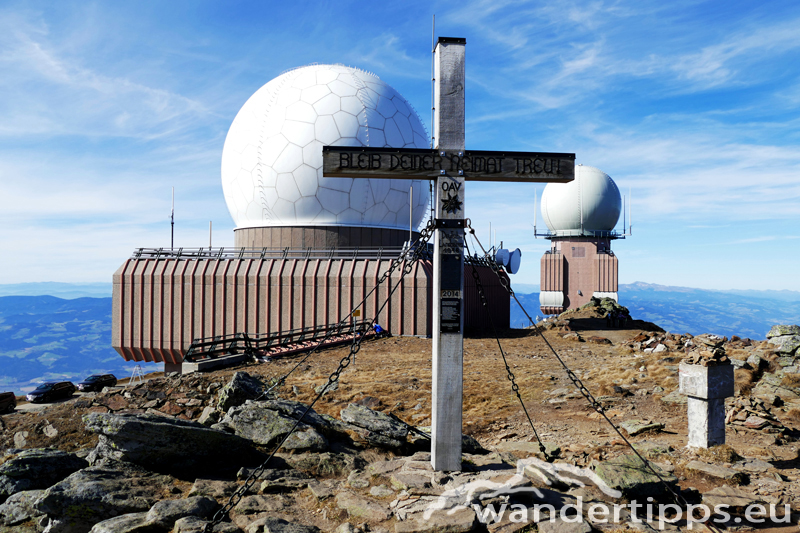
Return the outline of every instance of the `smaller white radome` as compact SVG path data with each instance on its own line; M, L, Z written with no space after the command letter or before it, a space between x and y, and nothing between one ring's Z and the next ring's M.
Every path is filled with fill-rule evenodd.
M582 165L575 165L575 179L567 183L550 183L545 187L541 200L541 211L547 227L558 236L596 235L613 231L619 219L621 211L621 197L615 182L605 173L594 167Z
M429 148L429 139L419 116L400 94L373 74L341 65L312 65L288 71L269 82L251 96L238 113L227 135L223 151L221 175L224 194L231 215L238 228L273 226L361 226L409 229L409 186L413 185L411 218L416 228L426 215L429 202L429 186L427 182L405 180L333 178L322 177L322 149L323 145L410 148Z

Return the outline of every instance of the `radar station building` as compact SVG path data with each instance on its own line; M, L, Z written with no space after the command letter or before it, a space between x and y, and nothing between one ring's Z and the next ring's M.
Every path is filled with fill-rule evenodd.
M618 301L618 259L611 249L611 241L627 235L614 230L620 217L622 204L619 191L614 181L605 173L594 167L576 164L574 181L562 184L550 183L545 187L541 201L541 212L549 231L535 234L550 240L551 246L541 259L540 282L540 307L543 314L551 315L577 308L589 302L592 297L608 297Z
M270 335L301 328L317 328L345 321L355 308L364 321L377 315L380 326L394 335L430 336L432 332L432 265L430 257L417 261L401 281L399 267L385 283L397 288L392 294L386 285L369 294L392 261L401 255L429 214L430 193L428 181L324 177L322 171L322 146L429 148L431 142L417 113L397 91L371 73L340 65L314 65L287 71L257 90L236 114L222 150L221 187L235 226L233 248L136 249L113 276L112 345L126 360L164 362L166 371L180 371L184 356L195 340L238 334ZM481 329L488 322L476 292L470 268L479 268L495 322L505 328L509 323L509 297L490 268L473 262L466 266L464 305L465 330Z

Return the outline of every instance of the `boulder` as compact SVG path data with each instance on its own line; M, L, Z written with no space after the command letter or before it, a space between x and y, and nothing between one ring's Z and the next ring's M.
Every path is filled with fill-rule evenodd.
M211 518L219 507L216 501L210 498L203 496L197 496L184 499L170 500L163 500L156 503L146 514L147 524L164 528L167 530L171 530L178 519L188 516L194 516L202 518Z
M346 511L351 519L357 519L369 521L381 521L389 519L389 511L385 506L365 498L352 492L345 491L338 494L335 499L336 505L341 509Z
M164 532L167 530L161 529L155 529L147 523L147 513L141 512L139 513L130 513L110 518L97 523L91 528L90 533L125 533Z
M226 501L237 489L239 485L235 482L231 481L210 479L196 479L188 495L189 497L198 496L207 496L218 501Z
M187 475L193 479L206 472L216 472L235 471L243 465L255 465L263 461L263 455L248 441L240 437L206 427L195 422L149 415L121 415L106 413L90 413L83 418L88 430L100 435L98 444L88 457L90 463L95 465L107 460L130 462L158 472L168 473L180 476Z
M627 420L621 423L620 427L626 431L630 437L649 431L659 431L665 428L664 424L633 419L635 420Z
M307 487L314 479L307 475L295 469L262 469L254 479L261 482L259 490L260 493L286 493ZM255 474L255 469L243 468L238 472L237 477L241 480L246 480Z
M572 520L566 521L559 517L554 520L545 520L538 524L538 533L590 533L592 530L591 526L584 520Z
M349 475L353 470L365 468L367 463L360 457L356 455L340 453L323 452L325 453L308 453L296 454L286 457L287 463L296 469L316 477L340 477Z
M773 337L768 340L768 343L776 346L776 352L783 354L794 354L800 346L800 335L790 335L788 336L783 336Z
M270 409L290 418L297 420L302 418L302 422L315 428L324 433L331 431L331 425L329 421L312 409L308 409L308 405L304 403L295 401L279 399L269 400L258 403L266 409Z
M760 355L754 353L747 358L746 363L750 365L752 369L758 370L767 363Z
M206 533L204 528L208 522L198 517L191 516L178 519L171 533ZM211 529L212 533L242 533L240 529L231 523L226 522L222 522L217 524Z
M658 476L669 485L675 488L678 479L673 475L664 471L652 462L648 462L658 475L657 477L648 467L643 464L641 459L635 454L627 454L609 460L593 464L594 471L610 488L621 491L624 496L640 498L649 496L657 497L668 491Z
M43 448L17 451L9 456L0 467L0 503L4 502L9 496L18 492L47 488L77 471L88 466L88 462L74 454L54 449Z
M304 405L297 402L279 402L275 401L257 402L250 401L240 406L232 407L222 420L221 424L233 429L234 433L239 436L268 447L273 447L283 440L292 430L303 412L295 413L301 408L285 404L295 404ZM296 429L284 444L283 448L299 451L325 451L328 446L327 440L313 427L301 421ZM308 412L307 418L327 427L327 422L315 413ZM285 414L287 411L296 414L297 418Z
M198 420L199 423L207 426L211 426L219 422L220 418L220 412L216 410L213 406L206 406L203 410Z
M255 521L246 528L246 533L319 533L320 531L317 527L291 523L279 518L269 517Z
M252 376L245 372L237 371L234 375L229 383L222 387L219 393L217 404L218 411L227 412L230 408L244 404L248 400L255 400L260 397L265 388L265 384L260 380Z
M776 337L791 335L800 335L800 326L796 325L773 325L769 331L766 336L769 339Z
M728 341L727 337L721 337L717 335L711 334L703 334L695 336L692 340L695 346L705 346L714 348L721 347Z
M724 485L715 488L703 494L702 499L703 503L712 508L725 505L729 507L732 512L741 511L754 504L761 503L766 503L763 497L741 489Z
M478 521L474 509L468 507L452 510L434 510L426 520L423 513L416 513L407 520L395 523L395 533L466 533L477 529Z
M30 519L38 517L43 515L35 508L35 504L44 493L44 490L33 490L29 491L18 492L9 497L0 507L0 525L9 526L15 526Z
M86 533L97 523L120 515L134 513L146 513L163 495L164 486L172 485L172 480L167 476L155 474L134 465L122 463L99 466L92 466L74 473L62 481L47 489L35 505L37 510L49 518L48 533Z
M390 416L363 406L351 403L341 411L341 419L345 422L368 431L364 436L367 442L373 445L393 449L405 447L409 430L407 425Z
M742 485L747 478L746 474L721 465L709 464L699 461L693 460L688 463L685 468L688 471L706 477L718 479L726 482L727 485Z

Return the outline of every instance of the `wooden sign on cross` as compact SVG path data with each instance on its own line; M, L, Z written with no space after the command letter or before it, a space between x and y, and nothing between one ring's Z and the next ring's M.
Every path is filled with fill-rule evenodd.
M432 467L438 471L461 471L461 453L463 388L463 341L464 237L465 181L542 182L568 182L574 179L575 154L483 151L465 151L465 39L440 37L435 48L435 100L434 129L435 149L405 149L362 147L323 147L323 177L435 179L434 197L436 228L434 240L433 289L432 396Z

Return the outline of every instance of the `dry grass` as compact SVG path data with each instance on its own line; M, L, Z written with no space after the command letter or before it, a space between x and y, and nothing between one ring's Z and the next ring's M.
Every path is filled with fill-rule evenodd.
M721 464L728 463L732 463L742 459L742 458L730 445L724 444L722 445L714 446L707 449L698 449L697 454L701 457L712 462Z
M737 369L734 374L735 382L735 390L742 395L747 395L755 384L757 380L757 376L755 372L745 369Z
M800 374L786 374L782 380L781 385L786 387L795 388L800 387Z
M726 351L726 355L731 358L744 361L750 356L752 352L747 350L734 348L727 348Z

